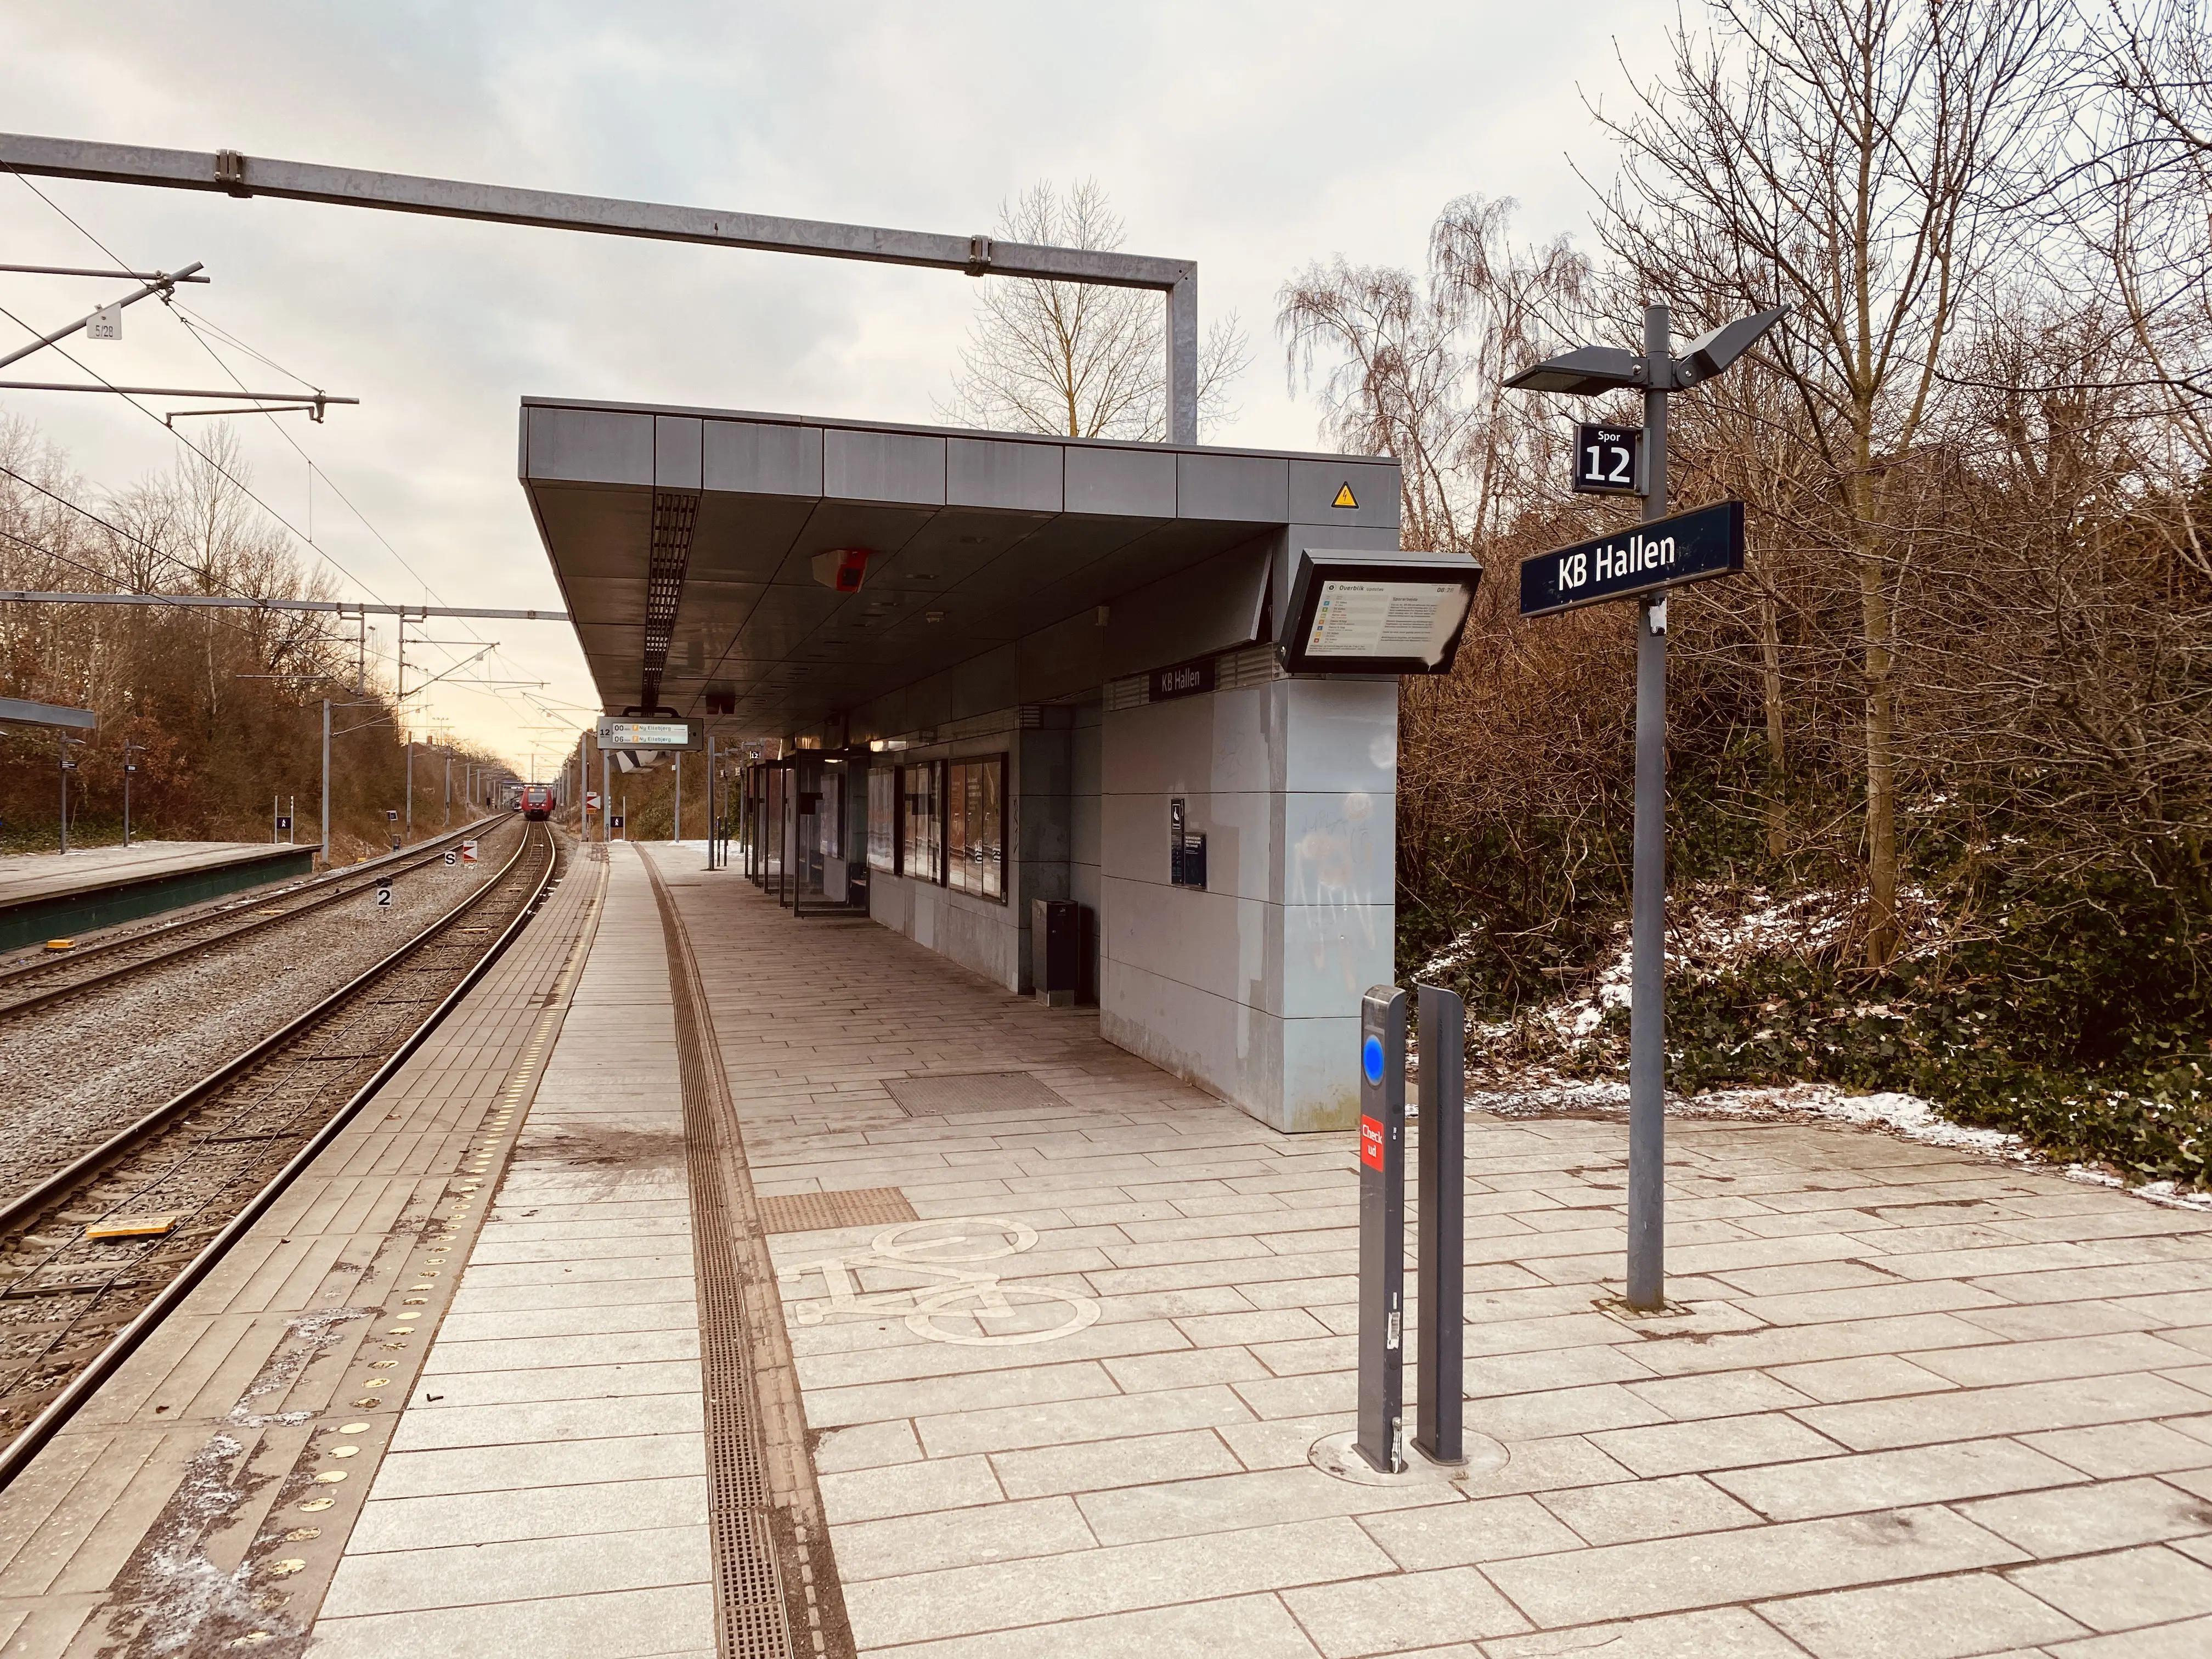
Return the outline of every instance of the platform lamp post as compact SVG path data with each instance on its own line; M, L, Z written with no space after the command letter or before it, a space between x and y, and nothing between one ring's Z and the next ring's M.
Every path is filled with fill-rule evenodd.
M60 836L60 851L65 854L69 849L69 774L76 769L76 763L70 757L71 749L83 746L83 741L64 735L59 738Z
M1667 586L1638 582L1637 693L1632 915L1632 998L1626 1304L1636 1311L1657 1311L1664 1307L1663 1161L1666 771L1665 702ZM1574 488L1583 493L1640 493L1644 523L1667 516L1667 398L1721 374L1778 322L1789 308L1778 307L1722 325L1692 342L1681 357L1673 356L1670 309L1663 303L1646 307L1642 356L1619 348L1583 346L1545 360L1506 379L1509 388L1596 397L1633 386L1644 392L1642 434L1607 434L1637 442L1621 446L1623 483L1610 487L1595 473L1597 457L1575 456ZM1522 613L1535 615L1524 575Z
M322 700L322 757L320 814L319 820L322 866L326 869L330 866L331 842L331 701L326 697Z
M126 849L131 846L131 795L132 780L137 769L131 758L132 754L147 752L147 747L126 740L124 745L124 793L123 844Z

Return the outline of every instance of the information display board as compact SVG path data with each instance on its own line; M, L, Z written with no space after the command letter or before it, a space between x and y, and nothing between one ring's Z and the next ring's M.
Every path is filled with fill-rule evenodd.
M1449 672L1480 575L1480 567L1465 555L1307 551L1303 552L1291 597L1291 630L1285 643L1285 664L1293 672L1425 674Z
M1304 646L1305 655L1316 658L1414 657L1431 665L1442 659L1465 615L1468 590L1455 583L1331 580L1322 581L1315 618Z
M642 719L605 717L597 725L597 744L603 750L698 750L704 748L705 722L700 720Z

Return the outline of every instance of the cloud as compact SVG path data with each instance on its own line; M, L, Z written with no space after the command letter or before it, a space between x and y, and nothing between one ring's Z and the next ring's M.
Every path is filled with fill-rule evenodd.
M1316 257L1418 264L1437 209L1466 190L1519 197L1528 234L1583 228L1586 202L1566 153L1603 170L1604 154L1577 91L1616 85L1613 29L1634 65L1658 52L1672 7L1644 0L1603 11L1509 4L1121 3L1115 6L585 3L106 5L18 0L0 16L0 94L15 131L184 148L220 149L519 185L959 233L988 228L1001 201L1038 177L1097 177L1127 220L1132 249L1199 259L1204 313L1237 312L1255 346L1228 443L1314 447L1316 409L1287 395L1271 323L1278 284ZM204 259L216 280L185 302L314 384L365 400L317 428L295 416L286 428L448 604L547 606L558 598L514 476L517 398L533 392L933 421L971 314L974 293L960 276L589 237L303 204L52 180L41 187L119 257L142 267ZM173 439L112 398L0 394L47 429L91 479L118 487L169 461ZM147 384L223 385L202 347L150 304L133 308L123 344L80 349L101 374ZM318 543L384 599L419 599L423 586L324 491L313 507ZM98 251L19 183L0 179L0 225L15 263L86 264ZM565 629L486 623L508 667L580 705L592 695ZM526 759L537 720L514 699L454 690L437 705L459 730ZM265 422L242 423L260 490L304 528L307 469ZM50 327L105 296L101 285L0 276L0 305ZM250 384L272 372L228 352Z

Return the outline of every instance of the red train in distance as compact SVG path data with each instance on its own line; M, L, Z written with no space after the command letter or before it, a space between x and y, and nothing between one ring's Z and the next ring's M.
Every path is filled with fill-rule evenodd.
M524 787L520 795L520 805L526 820L543 821L550 817L554 804L552 789L549 787L533 785Z

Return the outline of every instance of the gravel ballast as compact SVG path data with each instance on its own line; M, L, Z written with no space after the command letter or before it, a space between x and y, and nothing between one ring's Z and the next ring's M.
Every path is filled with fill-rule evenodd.
M516 848L523 827L517 822L484 836L480 861L448 866L437 862L395 875L390 907L379 908L372 889L289 924L281 924L6 1021L0 1033L0 1194L13 1196L113 1134L338 989L496 874Z

